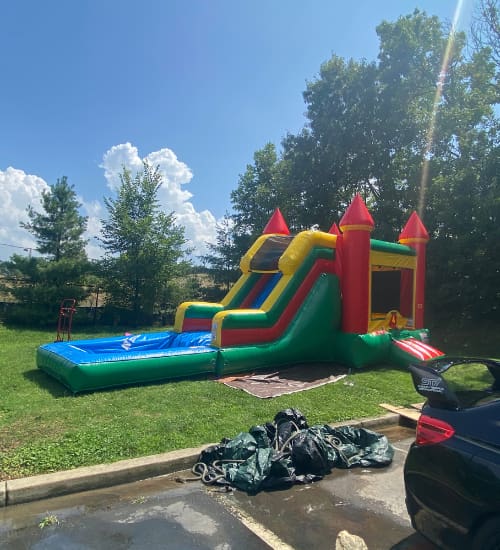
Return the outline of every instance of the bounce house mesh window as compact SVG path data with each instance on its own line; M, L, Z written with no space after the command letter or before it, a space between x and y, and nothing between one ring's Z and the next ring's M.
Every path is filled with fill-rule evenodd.
M293 238L292 236L270 236L263 244L255 254L250 262L250 270L252 271L263 272L278 271L278 263L280 258L290 243Z
M397 270L392 270L388 271L376 271L372 272L371 307L371 312L384 313L393 310L400 310L401 271Z

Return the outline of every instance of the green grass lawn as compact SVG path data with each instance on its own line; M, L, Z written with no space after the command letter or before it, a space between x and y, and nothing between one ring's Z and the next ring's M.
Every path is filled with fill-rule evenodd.
M88 393L74 396L55 380L36 368L35 352L39 344L54 341L54 331L19 330L6 328L0 324L0 480L131 458L219 441L222 437L231 437L253 425L272 420L277 412L288 407L300 408L311 424L347 421L357 418L385 414L378 405L382 402L405 405L420 401L421 397L414 390L410 375L402 368L379 367L353 371L348 379L352 384L347 385L342 381L292 395L263 400L207 379L172 381L167 383ZM73 334L73 339L103 336L111 332L89 335L81 332Z

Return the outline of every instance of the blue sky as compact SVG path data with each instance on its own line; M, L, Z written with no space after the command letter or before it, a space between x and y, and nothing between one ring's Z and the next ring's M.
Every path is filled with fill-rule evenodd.
M35 245L31 235L18 227L30 202L38 210L40 193L64 174L73 184L89 220L89 238L99 234L99 220L104 217L103 196L112 196L122 164L138 168L143 157L160 166L166 182L160 198L166 210L175 210L198 251L202 252L204 241L213 239L216 221L230 208L230 194L256 151L270 141L278 145L287 132L297 132L305 123L302 93L318 73L321 64L334 54L347 58L376 60L378 44L375 28L383 19L393 21L417 8L451 22L457 6L457 0L358 0L350 2L329 0L103 0L19 0L0 3L0 75L0 189L4 198L0 205L0 260ZM464 0L460 25L467 29L474 0ZM100 255L93 238L88 251L94 257Z

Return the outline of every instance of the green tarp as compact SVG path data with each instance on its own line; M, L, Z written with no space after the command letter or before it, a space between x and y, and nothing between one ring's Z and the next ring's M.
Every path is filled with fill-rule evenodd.
M273 422L253 427L247 432L242 432L232 439L224 439L217 445L212 446L201 453L198 463L193 467L193 471L202 477L204 482L210 484L228 485L253 494L261 490L280 488L296 483L305 483L319 480L333 468L370 467L388 466L392 461L394 451L385 435L362 428L347 426L333 428L328 425L308 426L307 421L303 414L297 409L287 409L276 414Z

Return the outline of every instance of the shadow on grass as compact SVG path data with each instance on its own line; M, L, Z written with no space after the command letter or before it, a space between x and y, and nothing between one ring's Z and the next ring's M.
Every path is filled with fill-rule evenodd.
M114 386L84 390L74 393L59 381L40 369L33 369L23 373L24 377L47 391L55 398L75 397L76 398L95 393L106 393L119 391L131 388L154 387L164 385L175 386L183 382L217 381L215 374L206 373L197 375L175 378L167 378L150 381L125 384L118 384ZM348 376L356 376L357 374L370 373L406 372L410 376L409 370L406 367L386 364L374 365L361 368L355 368L349 369L342 367L343 371L349 372ZM252 372L260 374L278 370L276 369L259 369L245 373L238 373L238 377ZM340 367L336 364L328 365L322 363L320 367L324 368L331 367L333 373L338 371ZM288 368L283 366L280 370L285 377ZM311 377L305 376L305 380Z
M166 378L149 382L126 384L88 390L84 390L77 393L74 393L56 379L39 369L33 369L22 373L25 378L41 387L48 392L55 398L59 398L72 397L76 398L95 393L106 393L118 391L130 388L137 388L153 386L158 386L167 384L172 385L188 381L190 382L216 380L215 376L211 374L202 374L195 376L186 377L171 379Z
M33 369L23 373L23 376L29 381L34 383L50 393L53 397L58 398L73 396L74 394L61 383L48 375L43 371L39 369Z

